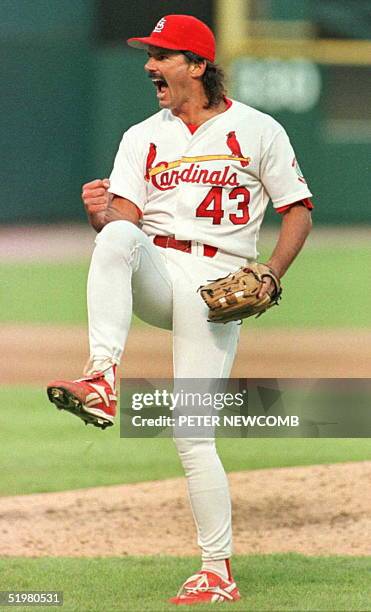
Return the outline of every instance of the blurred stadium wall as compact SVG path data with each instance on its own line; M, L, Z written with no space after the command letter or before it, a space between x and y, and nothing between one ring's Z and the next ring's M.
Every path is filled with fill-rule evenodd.
M1 69L0 107L2 142L1 184L1 223L51 222L84 219L80 200L81 182L109 173L122 132L129 126L156 111L157 107L152 85L143 73L144 54L126 47L123 41L130 36L149 32L158 18L169 12L194 14L205 21L217 31L220 62L227 68L230 95L271 114L284 124L298 153L300 163L315 195L316 223L333 224L371 223L369 159L371 147L371 41L371 3L367 0L296 0L151 0L135 0L20 0L2 0L2 17L0 25Z

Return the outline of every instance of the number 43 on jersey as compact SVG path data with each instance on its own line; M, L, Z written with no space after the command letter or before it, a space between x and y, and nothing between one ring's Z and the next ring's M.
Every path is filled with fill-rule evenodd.
M223 188L219 186L212 187L206 196L196 209L196 217L207 217L212 218L212 224L215 225L220 224L222 219L225 217L225 212L223 209ZM242 186L234 188L228 195L228 199L236 203L235 212L229 213L228 218L235 225L242 225L247 224L250 218L249 211L250 193L248 189Z

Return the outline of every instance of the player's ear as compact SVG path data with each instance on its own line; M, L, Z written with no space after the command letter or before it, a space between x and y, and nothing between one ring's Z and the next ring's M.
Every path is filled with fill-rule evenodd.
M191 76L195 78L201 78L204 73L206 69L207 64L206 60L198 63L194 62L191 63L189 68L190 70Z

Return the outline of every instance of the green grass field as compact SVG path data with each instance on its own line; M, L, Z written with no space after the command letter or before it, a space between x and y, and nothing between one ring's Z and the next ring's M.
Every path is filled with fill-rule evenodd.
M9 495L64 490L94 486L145 481L181 476L182 471L173 442L168 439L120 439L118 425L103 432L95 428L83 426L80 420L64 412L59 413L49 401L44 390L33 387L0 387L0 404L10 408L0 412L0 427L2 442L0 446L0 495ZM267 439L251 439L219 439L218 445L226 470L232 471L348 461L371 460L371 445L368 439Z
M198 568L199 559L193 558L146 557L126 557L128 558L74 559L70 558L12 559L0 559L0 590L58 590L64 593L63 612L97 612L108 611L136 612L146 611L153 612L174 610L174 606L167 603L168 598L174 596L183 580ZM238 583L243 599L233 605L233 610L247 612L262 611L266 612L285 611L345 611L370 611L371 591L370 573L371 569L371 558L343 557L309 557L293 554L282 555L264 555L236 556L233 563L234 577ZM215 610L215 605L203 605L202 611ZM41 609L50 611L57 609L48 606ZM15 609L26 611L30 608L18 607Z
M283 327L322 328L334 328L338 327L359 328L371 327L371 294L366 283L361 283L355 270L369 270L371 266L371 248L360 248L344 245L344 249L322 248L307 248L302 252L298 261L289 271L284 279L284 297L279 308L267 316L254 321L254 327L262 328ZM86 323L85 288L89 262L72 263L44 264L35 263L23 264L1 264L2 296L0 303L0 322L21 322L67 324ZM352 298L345 301L342 297L345 293Z

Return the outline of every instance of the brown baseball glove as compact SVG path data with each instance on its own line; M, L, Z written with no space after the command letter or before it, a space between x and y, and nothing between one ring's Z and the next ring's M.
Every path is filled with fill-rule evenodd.
M215 280L199 288L202 297L209 308L209 316L208 321L218 323L227 323L231 321L240 320L254 315L259 316L273 306L278 304L282 291L279 279L267 265L259 263L252 263L226 276ZM273 293L267 293L261 298L257 298L265 277L271 278L274 288Z

